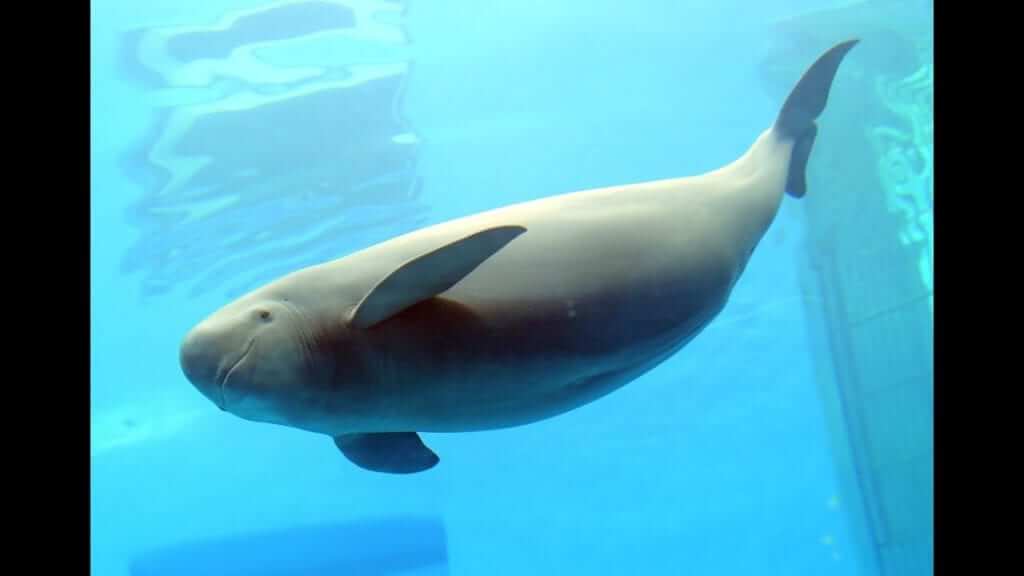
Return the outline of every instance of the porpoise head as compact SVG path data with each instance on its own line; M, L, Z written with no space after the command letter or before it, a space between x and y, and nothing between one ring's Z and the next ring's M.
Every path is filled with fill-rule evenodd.
M287 296L259 291L246 296L218 310L200 322L185 335L180 347L180 365L186 377L200 392L222 409L249 420L295 425L318 395L315 390L323 380L317 373L315 337L309 321Z

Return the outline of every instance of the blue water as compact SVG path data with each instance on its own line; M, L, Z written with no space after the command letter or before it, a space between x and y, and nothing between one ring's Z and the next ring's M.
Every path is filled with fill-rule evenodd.
M137 61L140 30L215 30L224 17L273 5L250 0L94 1L92 15L92 571L93 575L227 573L247 556L276 559L302 573L331 573L318 555L360 574L864 574L842 501L810 355L798 275L805 249L800 205L788 199L721 316L681 353L611 396L556 418L520 428L460 435L424 434L442 463L427 473L405 477L372 474L350 465L326 437L244 421L216 409L186 381L178 366L178 345L186 329L240 292L301 266L330 259L414 227L506 204L573 190L699 173L734 159L774 119L778 106L758 77L770 19L831 4L825 1L584 1L409 1L403 16L380 17L378 27L402 31L403 37L353 40L331 54L299 42L290 51L275 44L295 33L351 24L349 17L320 7L247 23L205 45L197 33L176 43L180 58L225 58L234 43L263 40L267 71L211 81L196 70L168 81ZM317 108L318 120L299 125L301 106L262 117L263 125L216 115L190 144L194 155L214 146L220 156L189 179L185 152L159 167L152 162L160 135L173 134L174 110L218 106L246 94L301 104L301 88L345 81L352 65L410 62L393 110L369 93L348 100L359 113ZM310 76L256 84L254 77L305 69ZM404 132L415 134L414 154L388 138ZM318 187L349 190L349 195L302 195ZM395 518L392 532L368 523Z

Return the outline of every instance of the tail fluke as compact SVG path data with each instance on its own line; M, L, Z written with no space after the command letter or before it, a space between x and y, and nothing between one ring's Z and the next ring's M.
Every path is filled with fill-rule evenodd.
M785 101L773 128L783 138L795 141L788 173L786 191L791 195L798 198L803 197L806 191L806 181L805 170L811 149L817 133L816 118L824 111L831 86L839 65L847 53L860 40L854 39L839 44L827 51L806 71Z

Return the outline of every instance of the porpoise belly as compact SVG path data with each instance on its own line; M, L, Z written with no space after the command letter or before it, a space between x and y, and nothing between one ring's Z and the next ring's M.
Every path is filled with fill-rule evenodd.
M512 354L504 361L499 355L479 365L463 366L462 372L453 372L444 379L421 381L416 391L407 396L416 399L416 410L408 410L392 422L402 422L404 428L425 432L460 432L504 428L522 425L554 417L585 405L613 392L655 367L681 348L691 337L683 337L646 346L643 351L636 348L629 353L606 357L554 356L537 355L534 359Z
M564 291L553 298L497 299L471 295L469 291L456 291L416 306L380 325L374 338L378 361L394 378L387 384L386 403L372 414L382 426L427 432L459 432L516 426L556 416L604 396L656 366L696 335L719 311L729 290L725 282L688 281L667 270L659 279L642 276L625 276L620 284L610 283L599 289ZM546 280L559 277L553 272Z

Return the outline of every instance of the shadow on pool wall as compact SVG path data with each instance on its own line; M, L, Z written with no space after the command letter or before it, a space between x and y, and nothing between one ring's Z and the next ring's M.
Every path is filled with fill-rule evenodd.
M137 29L122 36L121 75L146 87L155 104L153 121L121 160L121 171L144 191L127 213L128 220L141 234L122 257L121 273L141 276L142 294L148 298L183 288L192 298L215 290L230 298L288 271L332 259L386 237L416 228L425 222L430 208L419 201L422 185L417 174L419 138L400 111L410 67L407 36L402 25L404 2L377 0L296 0L224 15L219 22L186 27Z
M132 576L324 576L382 576L414 573L418 575L443 576L448 574L447 538L443 522L439 518L410 516L366 519L356 522L298 527L280 531L264 532L176 545L149 552L135 559L130 570Z

